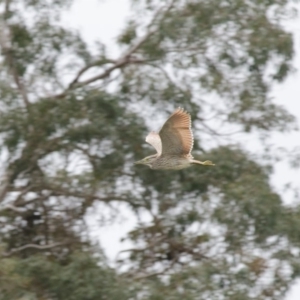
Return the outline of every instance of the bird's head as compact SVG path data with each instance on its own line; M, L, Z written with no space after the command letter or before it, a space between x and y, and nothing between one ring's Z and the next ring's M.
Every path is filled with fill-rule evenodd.
M156 160L157 156L156 154L154 155L148 156L144 158L141 160L135 162L135 164L137 164L148 165L151 169L153 161Z

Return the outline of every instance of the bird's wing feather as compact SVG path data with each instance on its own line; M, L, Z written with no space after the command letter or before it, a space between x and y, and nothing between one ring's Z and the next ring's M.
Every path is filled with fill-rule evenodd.
M154 132L150 132L147 136L146 138L146 142L153 146L156 150L159 156L160 155L161 155L162 150L162 146L161 139L158 133Z
M162 155L190 155L191 151L193 147L193 135L191 129L191 120L190 115L181 108L175 109L175 111L164 124L159 133L161 139L162 147Z

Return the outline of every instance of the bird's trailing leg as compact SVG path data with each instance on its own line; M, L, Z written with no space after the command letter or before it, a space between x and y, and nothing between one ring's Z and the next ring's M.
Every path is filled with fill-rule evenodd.
M204 162L196 160L192 160L191 163L194 164L207 165L211 166L215 166L214 162L213 164L212 161L208 160L204 161Z

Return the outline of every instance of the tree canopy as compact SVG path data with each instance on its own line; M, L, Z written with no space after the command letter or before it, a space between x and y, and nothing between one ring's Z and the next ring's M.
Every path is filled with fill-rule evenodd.
M63 26L60 18L75 0L0 0L0 139L2 180L0 195L0 299L62 299L67 300L92 299L141 299L145 300L206 299L282 299L294 280L300 276L299 248L300 234L300 205L285 206L282 198L270 184L272 165L263 162L236 140L227 142L228 129L244 135L266 136L275 131L287 132L295 128L295 117L269 97L271 89L276 82L283 82L291 72L294 54L293 35L284 28L282 21L292 16L293 10L288 0L186 0L132 0L132 15L116 41L121 55L112 58L100 40L95 48L87 44L78 32ZM214 168L195 167L180 171L154 171L147 168L133 166L133 162L151 153L143 143L151 121L156 125L178 106L184 107L192 116L195 135L194 157L212 160L218 165ZM113 206L118 203L135 214L140 220L127 236L134 246L124 253L114 267L108 266L105 256L89 237L85 219L88 211L100 205L114 211ZM108 218L106 208L103 218Z

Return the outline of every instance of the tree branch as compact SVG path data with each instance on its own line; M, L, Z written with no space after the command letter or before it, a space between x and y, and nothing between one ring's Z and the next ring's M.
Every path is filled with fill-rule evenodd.
M26 211L26 209L24 208L20 208L10 204L7 205L2 207L0 207L0 212L2 211L9 210L9 209L19 213L22 213Z
M53 96L54 99L59 99L65 97L67 93L76 88L87 85L94 82L105 78L109 76L114 70L119 69L129 64L135 64L147 62L145 60L136 58L132 56L149 38L152 35L157 31L157 28L151 29L157 20L160 15L161 17L170 10L173 6L175 0L172 0L168 6L160 8L154 15L152 19L146 27L147 31L144 36L140 38L131 46L116 60L102 60L103 64L108 63L114 63L113 65L105 70L101 73L83 81L79 82L79 78L89 69L99 64L99 61L93 63L82 68L71 82L65 91L59 94Z
M136 280L141 280L153 277L156 277L160 275L164 275L173 268L177 261L175 260L173 260L169 265L162 270L157 272L147 274L139 275L132 275L132 277ZM132 274L125 274L130 276Z
M142 63L145 61L144 60L127 57L121 57L117 61L116 60L114 65L108 68L100 74L99 74L88 79L83 81L79 82L78 81L81 75L89 69L98 65L95 63L87 66L81 69L76 76L69 85L67 89L63 92L52 97L52 98L57 99L63 98L64 97L72 90L79 87L87 85L101 79L104 79L110 76L110 75L114 70L119 69L123 67L128 64L135 64Z
M55 196L62 196L71 197L82 198L86 199L97 200L105 202L109 202L118 200L119 201L129 202L130 201L126 198L118 196L113 195L109 195L105 197L97 196L98 195L88 194L82 193L78 191L73 192L68 190L57 187L52 187L48 186L46 188L52 191L52 195Z
M75 77L71 82L69 85L68 89L72 89L78 82L79 78L87 71L91 68L94 67L99 66L110 63L117 63L113 60L109 59L101 59L101 60L93 62L93 63L87 65L78 71L77 75Z
M66 244L67 243L54 243L52 244L45 245L31 244L27 244L20 247L16 248L13 249L8 252L2 254L3 257L7 257L13 255L15 253L22 251L26 249L31 248L42 250L46 250L59 246Z
M33 188L32 191L36 192L42 190L47 190L51 191L51 196L58 196L73 197L86 199L97 200L105 202L109 202L118 200L119 201L123 201L128 203L130 202L128 198L116 195L110 195L104 196L102 197L97 195L85 193L83 193L79 191L71 191L65 188L63 188L59 186L43 183L45 184L41 184L38 190L37 190Z
M6 170L6 172L3 176L1 183L0 192L0 204L4 200L6 195L10 190L10 182L12 174L12 172L10 170Z

